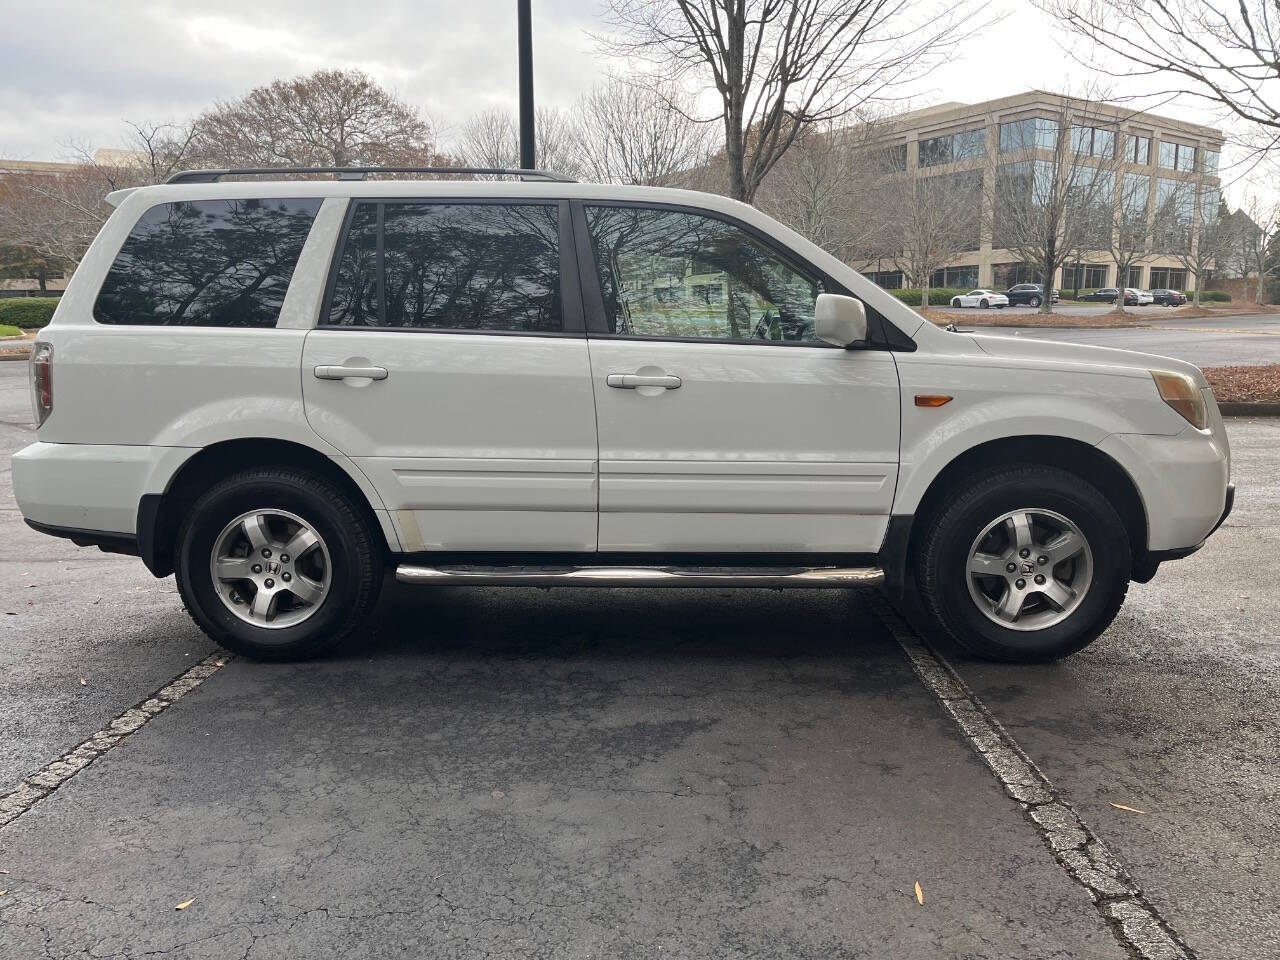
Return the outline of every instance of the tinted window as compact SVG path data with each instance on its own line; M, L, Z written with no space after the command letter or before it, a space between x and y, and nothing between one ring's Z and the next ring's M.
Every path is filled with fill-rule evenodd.
M176 202L158 205L147 210L133 228L103 283L93 310L100 323L122 324L274 327L300 252L321 201L317 199L239 199Z
M357 204L337 270L327 323L339 325L520 332L554 332L562 329L558 207L538 204L461 204L391 202Z
M586 212L609 332L623 335L680 338L816 342L814 323L816 298L822 291L821 281L731 223L696 214L670 210L587 206Z

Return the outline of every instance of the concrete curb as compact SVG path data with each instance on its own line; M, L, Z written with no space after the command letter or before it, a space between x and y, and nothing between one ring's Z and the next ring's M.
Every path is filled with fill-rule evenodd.
M1280 402L1222 402L1218 404L1220 412L1223 416L1238 417L1280 417Z

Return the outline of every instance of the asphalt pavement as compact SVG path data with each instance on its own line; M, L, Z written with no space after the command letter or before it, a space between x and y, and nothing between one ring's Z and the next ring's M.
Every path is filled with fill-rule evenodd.
M890 635L875 592L417 589L391 586L368 634L324 661L283 666L233 660L0 830L0 956L9 957L853 957L1132 957L1124 932L1063 865ZM1117 622L1097 643L1061 664L1038 667L985 665L940 646L941 655L1104 843L1195 956L1227 959L1280 956L1280 844L1279 597L1271 572L1280 543L1280 421L1230 421L1238 495L1235 513L1202 551L1133 588ZM0 736L0 795L215 650L184 616L171 580L154 581L138 563L40 536L22 526L11 499L8 456L31 437L24 364L0 364Z
M1255 365L1280 363L1280 315L1264 315L1191 319L1165 318L1162 309L1129 308L1132 318L1150 326L1120 328L1004 327L966 326L965 320L973 317L976 311L954 311L956 326L977 333L1004 336L1020 336L1125 349L1171 357L1190 362L1202 367L1229 365ZM1108 312L1107 308L1072 307L1057 308L1055 312L1067 318ZM1035 313L1028 308L1010 308L1002 311L1001 320L1015 320L1018 315Z

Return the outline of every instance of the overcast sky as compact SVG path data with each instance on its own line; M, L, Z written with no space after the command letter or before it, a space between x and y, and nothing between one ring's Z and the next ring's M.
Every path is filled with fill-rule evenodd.
M360 67L405 100L423 107L447 142L451 131L473 111L496 105L514 110L516 91L514 0L361 0L221 0L216 4L166 3L155 0L98 0L91 2L0 0L0 157L34 160L62 158L69 141L100 147L118 146L124 122L190 118L218 99L234 98L256 85L326 67ZM1044 36L1066 36L1025 0L997 0L984 8L988 16L1006 7L998 22L960 48L950 62L907 90L915 107L948 100L979 101L1032 89L1079 88L1085 72ZM567 106L611 66L595 53L590 32L605 29L603 0L534 0L536 91L540 104ZM1201 122L1215 122L1211 115L1184 103L1161 112Z

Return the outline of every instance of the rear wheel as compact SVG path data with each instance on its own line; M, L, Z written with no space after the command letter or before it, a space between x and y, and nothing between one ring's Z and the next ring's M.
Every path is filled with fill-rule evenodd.
M926 521L926 535L916 556L917 580L928 612L960 645L976 655L999 660L1034 662L1057 659L1085 647L1107 627L1123 603L1131 573L1130 545L1123 523L1108 500L1083 478L1056 468L1027 465L1007 468L969 479L952 501Z
M255 659L284 661L309 658L331 648L360 627L371 610L381 587L382 567L370 522L343 491L324 479L289 468L259 468L238 473L219 482L194 504L178 540L176 575L180 594L191 616L210 637L228 649Z
M988 299L984 299L980 301L980 307L987 310L990 306Z
M1029 301L1029 305L1033 307L1040 307L1042 300L1037 296L1033 296Z

